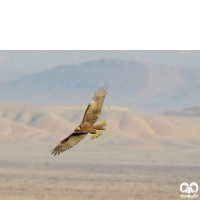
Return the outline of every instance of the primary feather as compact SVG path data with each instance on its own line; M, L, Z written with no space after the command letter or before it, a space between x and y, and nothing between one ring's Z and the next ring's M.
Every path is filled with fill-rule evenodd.
M85 115L84 115L82 123L85 122L91 122L89 123L94 124L97 120L101 112L103 103L105 98L106 93L107 95L106 89L102 88L98 88L100 89L96 92L98 93L95 92L94 96L91 102L88 106L86 110Z

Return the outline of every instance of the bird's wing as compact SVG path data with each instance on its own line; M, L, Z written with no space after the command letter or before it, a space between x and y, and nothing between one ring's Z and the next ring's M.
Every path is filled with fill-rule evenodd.
M54 156L58 154L59 156L60 152L62 152L68 149L73 147L75 145L79 143L87 134L88 133L72 133L70 136L63 140L52 150L52 154L54 154Z
M98 88L100 89L96 92L95 93L93 98L91 102L88 106L85 112L85 114L83 118L82 123L85 122L91 122L89 123L94 124L97 120L99 115L100 115L102 107L105 97L106 93L107 95L106 89L102 88Z

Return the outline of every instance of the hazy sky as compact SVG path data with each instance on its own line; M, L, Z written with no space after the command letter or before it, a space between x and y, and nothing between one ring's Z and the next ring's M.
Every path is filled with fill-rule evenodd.
M164 65L162 66L165 67L168 65L175 66L179 66L193 68L200 68L200 51L116 51L78 51L80 50L74 51L66 50L68 51L0 51L0 71L4 71L26 73L33 73L51 68L61 64L71 64L80 63L97 59L117 59L134 61L143 63Z

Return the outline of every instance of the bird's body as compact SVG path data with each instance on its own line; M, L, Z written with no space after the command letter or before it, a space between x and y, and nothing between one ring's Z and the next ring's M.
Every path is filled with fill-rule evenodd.
M80 131L79 132L83 133L87 133L90 132L94 130L94 125L89 122L84 122L78 127L80 127Z
M102 135L101 131L99 130L105 130L106 122L104 121L100 123L96 124L94 124L97 120L99 115L100 115L102 107L105 97L106 93L106 89L100 87L97 93L95 92L93 99L86 109L85 114L83 118L82 122L74 131L70 136L63 140L52 150L52 154L56 155L58 154L59 156L60 152L62 152L72 147L80 142L87 134L87 133L91 133L90 134L91 139L97 138Z

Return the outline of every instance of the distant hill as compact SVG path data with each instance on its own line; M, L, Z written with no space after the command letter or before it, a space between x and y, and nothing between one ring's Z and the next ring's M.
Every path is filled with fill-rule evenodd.
M132 110L137 111L156 113L160 113L167 110L182 109L187 107L199 105L200 93L200 69L195 69L177 68L168 66L162 67L118 60L98 60L76 65L61 65L46 71L40 72L36 74L25 76L16 80L0 83L0 101L2 102L35 104L72 105L86 105L90 102L95 90L96 90L101 86L107 87L108 93L106 98L105 105L110 106L112 105L117 106L127 107Z
M106 148L124 148L149 150L175 148L183 149L188 148L195 148L199 147L200 136L199 132L200 128L200 117L193 118L159 115L151 115L149 114L132 112L126 108L108 107L104 107L99 122L105 119L107 123L106 130L100 138L91 142L89 137L83 142L94 146L94 148L97 149L102 146ZM0 143L39 144L56 144L63 139L72 133L75 128L81 123L83 115L85 111L85 107L75 106L77 107L57 106L36 106L24 105L0 104ZM85 145L80 145L81 149Z
M16 80L24 76L26 75L23 73L18 72L14 72L0 71L0 82L6 82Z
M173 111L164 112L163 115L179 116L194 117L200 117L200 106L194 106L196 107L191 107L183 110Z

